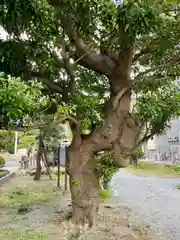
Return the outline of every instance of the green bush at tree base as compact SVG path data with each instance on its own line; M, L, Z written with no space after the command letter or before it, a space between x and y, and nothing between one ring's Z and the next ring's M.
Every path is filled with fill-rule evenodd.
M11 154L15 153L14 152L14 146L15 136L13 132L5 130L0 130L0 151L2 151L2 150L7 152Z
M5 160L1 155L0 157L0 168L4 166L5 164Z
M114 165L114 157L112 153L113 152L103 152L99 154L94 157L97 158L98 165L97 163L97 168L96 168L100 178L104 183L109 183L111 180L113 176L119 169L119 168Z

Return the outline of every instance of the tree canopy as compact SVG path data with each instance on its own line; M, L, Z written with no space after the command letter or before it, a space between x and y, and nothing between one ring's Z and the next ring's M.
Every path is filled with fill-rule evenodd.
M37 109L40 109L41 104L40 102L40 98L42 97L40 85L31 83L30 85L25 84L20 78L17 78L5 75L6 74L2 73L0 75L0 107L1 105L0 112L0 128L4 128L19 127L24 125L27 118L31 117L33 119L37 113Z
M123 59L122 49L132 46L132 62L131 73L135 92L140 92L142 97L145 93L147 102L145 109L155 109L156 105L151 94L147 95L147 91L156 92L161 88L168 88L170 82L176 80L179 74L179 42L180 32L178 31L179 21L179 8L178 1L135 1L115 1L109 0L105 2L100 0L86 1L65 1L47 0L39 1L12 0L2 2L0 10L0 23L10 36L6 40L0 40L1 50L1 70L16 77L20 76L26 80L38 79L48 87L49 94L60 93L60 102L64 101L66 104L70 105L78 119L81 119L86 127L101 122L102 106L110 96L109 83L111 87L111 92L116 94L116 88L108 79L115 68L117 61ZM142 109L138 108L141 114L144 114L145 103L140 105ZM169 109L170 102L163 101L163 106ZM119 68L123 69L123 63ZM141 100L145 101L145 95ZM167 96L163 99L169 99ZM149 116L148 120L152 121ZM161 98L159 94L157 96Z

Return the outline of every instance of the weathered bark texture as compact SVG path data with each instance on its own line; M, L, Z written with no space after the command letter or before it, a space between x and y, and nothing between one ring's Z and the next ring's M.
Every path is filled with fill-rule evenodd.
M98 209L100 201L100 190L99 179L95 169L95 165L91 161L92 149L92 145L87 141L83 141L79 142L77 138L74 138L74 140L68 151L68 169L70 177L70 188L72 196L72 223L77 224L83 225L87 222L90 228L94 223Z
M90 158L95 154L101 151L111 150L114 154L115 157L114 164L120 167L125 167L131 162L129 157L135 148L140 130L140 126L139 124L132 114L130 110L131 94L132 82L130 77L133 52L130 46L122 48L113 69L107 73L104 68L104 73L109 79L111 99L104 105L104 121L101 127L97 127L87 136L85 138L80 135L80 128L77 127L74 133L74 139L69 149L69 163L70 185L72 196L72 206L73 210L72 217L73 222L79 224L84 224L87 219L90 227L92 226L94 217L97 211L99 202L99 182L98 177L95 171L95 164ZM90 59L85 59L87 60L86 64L93 69ZM98 65L102 67L101 71L102 73L103 65Z
M36 170L34 178L34 180L40 180L41 176L41 168L42 170L41 164L42 150L42 140L41 136L39 136L38 151L36 157Z

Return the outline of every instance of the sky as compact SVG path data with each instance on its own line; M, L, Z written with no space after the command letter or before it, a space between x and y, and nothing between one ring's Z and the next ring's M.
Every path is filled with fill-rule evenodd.
M0 39L4 39L2 40L6 39L7 36L8 38L8 33L6 32L2 26L0 26Z

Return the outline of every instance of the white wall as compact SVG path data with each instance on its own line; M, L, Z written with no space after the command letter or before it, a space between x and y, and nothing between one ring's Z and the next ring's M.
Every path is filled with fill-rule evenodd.
M161 154L171 152L175 152L179 151L180 147L180 140L179 142L180 136L180 118L176 118L178 119L173 119L170 123L171 127L168 129L167 129L165 133L159 136L156 136L152 139L154 140L149 140L147 144L145 144L145 154L147 159L152 160L160 160L159 157Z

